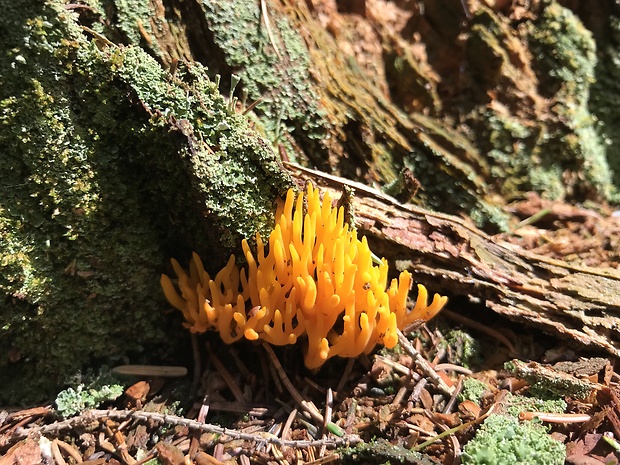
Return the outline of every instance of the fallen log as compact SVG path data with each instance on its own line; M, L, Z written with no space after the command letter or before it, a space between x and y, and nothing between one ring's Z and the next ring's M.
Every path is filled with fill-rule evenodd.
M575 265L529 252L515 245L499 241L480 230L465 219L435 212L410 204L404 204L384 193L359 183L321 172L286 163L293 176L301 182L310 179L338 197L344 186L354 189L355 193L351 200L356 225L361 234L366 235L375 253L396 262L396 267L400 270L407 269L413 273L416 281L426 285L430 290L454 297L462 296L483 304L491 310L513 321L540 329L546 333L568 340L591 349L601 349L615 356L620 356L620 271L609 268L595 268Z

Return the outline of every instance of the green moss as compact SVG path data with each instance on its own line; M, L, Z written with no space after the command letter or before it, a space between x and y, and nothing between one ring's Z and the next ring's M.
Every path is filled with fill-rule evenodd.
M141 35L140 29L146 32L150 45L156 45L156 43L150 35L151 31L151 18L155 16L152 10L152 3L138 0L102 0L102 12L109 11L114 11L114 16L118 21L118 27L126 37L129 44L139 44L146 39Z
M541 94L552 99L556 102L554 109L562 119L559 124L549 127L549 142L543 149L552 150L553 159L548 162L548 166L557 166L559 161L576 164L574 169L582 172L585 181L592 185L591 189L608 199L617 198L617 191L613 186L607 157L605 140L599 132L597 120L592 116L588 107L590 96L590 89L595 80L594 70L597 64L596 45L592 35L569 9L563 7L550 0L548 5L530 29L528 41L532 52L536 58L535 65L540 81Z
M165 55L156 39L158 34L162 35L163 17L163 10L157 10L156 4L139 0L84 0L84 4L88 6L90 10L75 10L79 11L87 11L88 26L95 31L115 43L127 45L144 46L151 55L159 59L163 59Z
M446 335L444 343L449 349L448 355L450 363L461 365L467 368L480 363L482 359L481 346L469 333L461 330L449 330Z
M599 125L592 125L598 130L606 144L607 159L613 172L614 185L618 188L620 183L620 82L617 78L620 74L620 27L620 18L612 15L603 19L608 21L607 28L608 37L602 36L597 49L598 58L595 70L595 82L591 89L591 97L589 104L591 111L597 116L600 121Z
M491 225L504 231L508 227L507 214L485 195L490 190L484 178L489 168L481 153L463 134L436 120L417 114L411 117L420 128L411 131L410 135L419 137L421 147L413 150L404 159L404 165L416 175L420 177L421 187L416 196L417 201L430 208L451 213L467 211L472 219L481 227Z
M541 85L540 92L547 97L562 97L568 100L558 100L558 104L563 106L584 105L588 102L590 86L594 81L594 71L596 64L596 45L591 34L570 10L551 0L546 0L545 5L537 19L531 25L528 36L528 43L536 61L534 61Z
M418 452L411 451L401 446L394 445L384 439L378 439L367 443L361 443L354 447L339 450L339 454L341 458L341 463L346 464L358 464L362 463L372 465L377 464L403 464L432 465L437 463L433 459Z
M549 399L548 392L546 398L534 397L529 397L518 395L510 395L505 398L506 413L515 417L518 417L519 413L524 411L531 412L563 413L566 411L567 405L565 401L556 395Z
M198 64L180 68L176 73L175 85L171 85L165 72L147 57L144 52L136 48L129 48L125 50L118 50L108 59L112 63L119 59L123 60L118 76L125 80L136 92L141 102L148 106L152 114L151 123L167 126L172 119L184 124L190 143L189 147L184 148L183 158L191 183L189 187L199 194L208 214L217 218L222 232L217 241L229 248L239 248L240 238L251 238L257 230L266 233L273 221L273 197L287 188L290 181L281 171L274 155L268 146L249 129L243 116L233 112L221 97L215 84L209 81L204 68ZM275 189L267 196L261 195L260 189L269 188L269 183L275 183Z
M488 417L473 439L465 445L462 460L464 464L488 465L515 464L564 464L565 446L561 443L552 439L548 434L548 430L537 421L525 421L521 422L517 419L520 412L537 412L564 413L567 406L565 401L557 398L544 400L535 398L508 394L504 400L505 414L493 414ZM464 380L462 396L478 403L487 386L472 378Z
M442 104L437 91L437 76L433 75L428 64L420 62L414 51L413 45L398 35L389 33L382 36L382 44L384 51L384 56L386 77L390 90L392 100L408 111L428 109L437 114L441 109Z
M478 10L473 18L472 34L467 43L469 57L476 77L486 82L486 87L497 87L501 89L492 105L486 103L471 110L468 117L476 135L476 144L482 153L488 153L491 177L497 180L496 187L504 198L519 198L523 192L534 190L554 199L571 197L579 199L597 197L610 200L617 197L617 191L613 186L604 137L598 132L598 124L588 108L596 63L595 43L590 33L573 13L552 0L542 2L536 19L526 23L518 34L503 16L484 8ZM525 37L530 51L518 49ZM574 173L574 181L567 177L567 173ZM511 56L506 50L513 50L516 56Z
M518 360L512 360L504 364L504 368L518 378L524 379L530 383L532 391L539 395L551 396L553 398L560 396L568 396L582 400L586 399L591 395L593 388L591 383L568 374L559 372L553 373L536 364L527 364Z
M75 389L71 387L60 392L55 401L57 413L66 418L77 414L87 409L95 408L105 402L112 401L119 397L124 392L124 386L116 384L96 387L87 387L83 384L79 384Z
M7 7L0 21L0 44L5 56L0 63L0 200L0 286L3 323L0 333L0 372L0 402L27 402L51 393L70 375L92 360L117 359L129 352L137 356L148 353L155 357L168 357L173 347L177 315L164 317L165 303L157 281L163 265L171 255L181 259L193 248L209 258L207 264L216 269L242 238L267 229L272 221L273 200L291 184L280 171L274 155L263 140L253 134L242 116L232 113L201 65L184 66L173 79L141 49L111 47L89 42L61 1L44 3L34 0Z

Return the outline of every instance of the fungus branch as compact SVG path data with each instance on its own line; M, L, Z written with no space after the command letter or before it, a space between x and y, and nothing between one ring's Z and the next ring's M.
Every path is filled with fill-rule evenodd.
M370 352L378 343L392 349L398 341L397 330L414 322L427 321L443 308L448 298L436 294L429 306L426 288L418 284L418 296L413 310L407 310L407 299L413 276L407 271L401 272L399 279L394 279L388 284L388 264L384 258L376 265L365 237L359 239L356 231L345 222L344 207L335 208L328 193L321 199L318 191L308 184L306 195L297 195L290 189L285 202L277 210L275 227L265 244L260 234L256 235L256 252L251 250L246 239L241 244L248 268L238 269L233 255L226 266L213 278L206 272L200 257L195 253L186 272L175 259L171 261L177 278L178 291L169 276L162 275L161 283L168 301L183 313L188 328L193 332L217 331L227 344L244 337L250 340L260 340L276 345L295 344L299 338L305 338L305 363L308 368L317 368L332 356L353 357Z

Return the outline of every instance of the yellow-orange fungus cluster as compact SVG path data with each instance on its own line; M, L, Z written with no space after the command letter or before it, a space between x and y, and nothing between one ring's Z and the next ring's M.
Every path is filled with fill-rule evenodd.
M371 351L378 342L389 348L394 347L398 341L397 330L417 320L427 321L445 305L447 298L435 295L431 304L427 305L427 290L418 284L418 296L413 310L407 311L406 302L412 280L409 272L403 272L387 286L388 266L385 260L375 266L365 236L359 241L356 231L345 224L343 208L336 209L327 193L321 201L318 191L309 184L305 198L289 190L285 203L276 212L276 224L266 245L258 233L256 255L251 251L245 239L241 244L248 265L240 271L233 255L226 266L212 279L203 266L201 259L194 253L188 273L173 259L172 263L178 278L178 291L169 277L162 274L161 283L166 296L172 305L182 311L191 331L202 332L213 329L218 331L225 342L230 343L244 337L250 340L260 339L276 345L294 344L299 339L306 338L305 365L310 368L319 367L332 356L351 357Z

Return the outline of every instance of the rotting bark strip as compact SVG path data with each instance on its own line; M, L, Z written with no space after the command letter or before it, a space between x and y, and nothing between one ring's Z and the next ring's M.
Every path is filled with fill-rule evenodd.
M355 189L352 205L358 230L367 236L375 254L398 261L399 269L409 269L414 275L414 280L426 286L430 292L442 292L452 296L463 296L479 301L495 312L512 320L574 342L591 349L601 349L615 356L620 356L620 271L613 269L603 269L572 265L561 261L534 254L514 245L497 241L465 220L454 216L434 212L409 204L402 204L392 197L362 184L325 173L286 163L294 177L303 181L309 179L330 190L336 198L344 185Z

